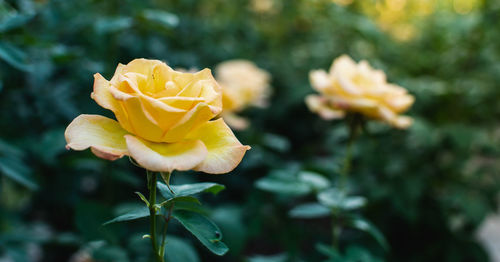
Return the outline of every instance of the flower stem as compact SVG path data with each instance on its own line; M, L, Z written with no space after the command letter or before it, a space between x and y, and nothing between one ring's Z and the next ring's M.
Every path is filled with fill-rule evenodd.
M339 240L339 238L341 233L342 227L341 227L339 218L334 214L334 216L332 220L333 225L332 226L332 245L333 249L338 250Z
M349 136L346 147L346 151L342 169L340 173L339 190L346 195L348 190L347 186L348 182L348 177L351 170L352 156L352 152L354 143L358 135L358 131L363 125L364 120L362 115L358 114L353 114L348 121L349 131ZM342 214L336 213L338 212L333 212L332 217L332 247L337 250L339 246L339 240L342 230L342 226L341 222L342 218Z
M358 129L362 126L363 122L363 116L358 114L354 114L349 122L349 137L347 143L345 156L343 166L341 173L342 176L340 186L341 190L346 190L347 182L348 177L351 170L352 154L353 145L358 135Z
M160 256L163 257L164 257L165 252L166 240L166 235L168 227L169 222L171 219L172 212L175 204L175 202L171 204L171 205L168 212L168 216L163 218L165 219L165 220L163 228L163 232L162 239L160 247Z
M156 235L156 190L157 176L154 172L147 171L148 177L148 187L150 191L149 198L150 223L150 233L153 251L154 253L155 261L160 262L164 262L163 258L160 254L158 247Z
M164 220L164 222L162 230L162 241L161 239L159 254L163 260L165 255L166 237L169 221L171 220L172 212L176 201L172 201L168 211L168 215L167 216L163 216ZM175 196L175 193L170 186L170 180L172 172L160 172L160 174L164 181L167 187L173 196Z

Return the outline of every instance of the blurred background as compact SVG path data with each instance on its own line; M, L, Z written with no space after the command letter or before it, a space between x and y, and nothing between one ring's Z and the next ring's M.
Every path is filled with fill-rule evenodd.
M386 252L369 235L347 230L340 240L351 261L499 261L500 240L499 223L494 216L498 209L500 182L500 87L500 2L496 0L149 0L0 0L0 262L47 261L149 261L149 242L140 237L147 232L148 219L103 227L101 224L134 205L141 205L133 191L146 192L146 175L126 159L110 162L96 158L90 151L72 152L65 150L64 129L80 113L112 115L90 99L94 73L99 72L109 79L117 65L139 57L159 59L176 68L214 68L218 63L235 58L251 60L271 74L273 91L268 108L250 108L241 114L250 120L249 128L235 134L244 143L252 146L239 167L229 175L216 176L187 172L173 174L173 184L210 180L227 186L218 196L202 196L207 213L221 228L230 251L225 257L214 256L178 225L172 224L167 252L171 261L323 261L327 258L314 247L320 242L330 243L330 219L295 219L288 216L289 209L308 198L265 192L254 186L256 180L275 172L293 175L301 170L310 170L328 176L337 174L344 155L348 131L344 121L324 121L307 109L303 98L312 92L307 75L311 69L328 69L333 59L346 53L356 60L367 59L374 67L385 71L389 81L407 88L417 99L408 114L415 119L413 126L405 131L393 129L383 124L370 122L365 135L355 143L350 186L368 199L368 205L360 212L379 228L391 247Z

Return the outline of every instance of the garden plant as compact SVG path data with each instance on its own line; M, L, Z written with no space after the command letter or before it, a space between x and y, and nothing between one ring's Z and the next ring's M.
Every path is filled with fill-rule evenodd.
M0 262L197 262L204 261L283 262L339 261L343 262L422 261L477 262L496 261L495 244L499 237L493 225L498 224L500 181L500 105L500 2L493 0L175 0L0 0Z

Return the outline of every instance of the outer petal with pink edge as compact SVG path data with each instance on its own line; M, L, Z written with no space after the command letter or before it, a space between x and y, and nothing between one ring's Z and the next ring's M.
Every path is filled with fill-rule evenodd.
M90 115L82 114L73 120L67 128L65 132L65 136L67 143L66 148L76 150L84 150L90 147L95 156L109 160L115 160L129 154L124 136L129 133L122 128L118 122L114 120L98 115Z
M222 118L219 119L214 121L210 121L204 124L190 133L186 138L191 139L198 139L202 141L206 147L208 151L206 158L198 165L193 169L195 170L213 174L221 174L230 172L240 163L246 151L251 147L242 145L234 135L230 128L225 123Z
M156 143L147 141L132 135L126 135L125 137L127 146L130 152L130 156L134 158L137 163L144 168L151 171L162 172L171 172L175 170L183 171L192 169L201 163L207 157L207 149L203 143L199 140L185 140L174 143Z

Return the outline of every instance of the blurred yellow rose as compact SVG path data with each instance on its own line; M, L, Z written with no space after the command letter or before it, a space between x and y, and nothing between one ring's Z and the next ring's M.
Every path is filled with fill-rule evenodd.
M311 86L322 95L310 95L306 97L306 103L311 111L318 113L321 117L328 119L343 118L346 112L353 112L360 113L370 118L381 120L397 128L406 128L410 126L413 120L410 117L398 115L409 109L414 101L414 97L407 93L406 89L393 84L387 83L385 73L379 70L374 70L365 60L357 63L346 55L344 55L334 60L329 72L322 70L314 70L310 72L310 76Z
M266 13L271 14L280 11L281 7L279 3L278 3L274 0L251 0L250 5L251 6L249 6L251 10L257 13L265 14Z
M266 107L268 103L268 99L271 92L270 83L270 74L259 68L252 62L244 60L230 60L220 64L215 68L217 82L221 83L223 96L222 95L223 107L222 116L229 125L236 129L245 129L248 125L248 120L244 118L240 117L235 114L250 106L262 107Z
M90 147L93 153L99 157L110 160L114 160L125 155L131 156L143 167L152 171L170 172L174 170L196 170L215 174L228 172L236 167L249 147L242 145L222 119L209 121L222 111L222 98L221 89L208 68L196 73L184 73L173 70L163 62L157 60L137 59L126 65L119 64L112 79L108 81L98 73L94 75L94 90L90 96L101 106L112 111L116 117L117 121L98 115L79 115L67 128L65 134L68 149L83 150Z

